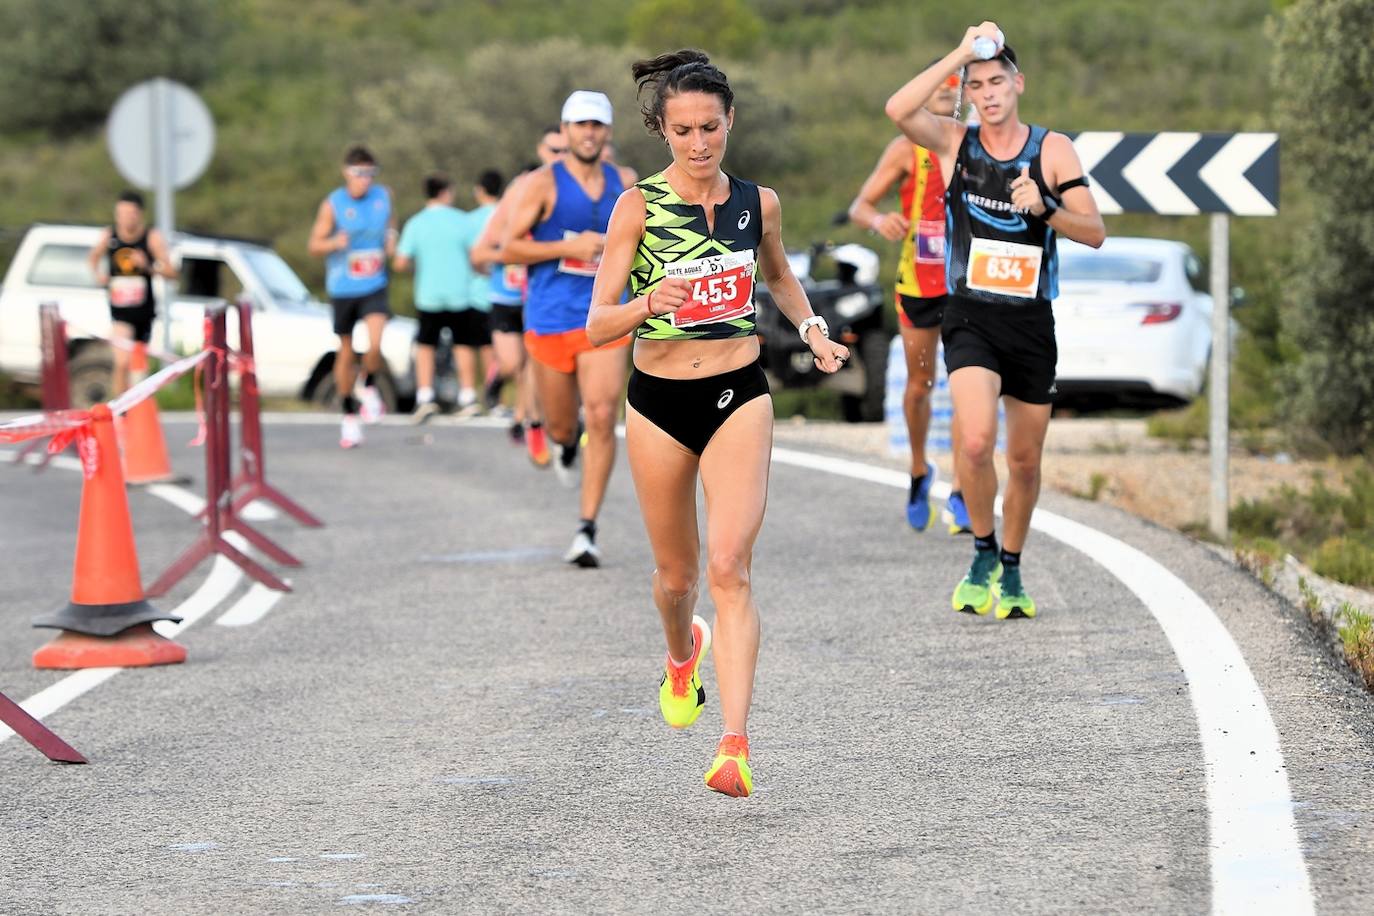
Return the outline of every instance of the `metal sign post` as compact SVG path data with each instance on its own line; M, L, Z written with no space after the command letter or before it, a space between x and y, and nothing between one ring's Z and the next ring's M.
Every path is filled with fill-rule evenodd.
M136 85L123 93L113 106L107 126L107 142L113 162L123 177L136 186L155 193L156 224L170 244L175 228L175 191L188 186L198 179L210 162L214 148L214 124L208 109L197 94L182 84L163 78L156 78ZM165 281L155 277L157 297L161 304L163 323L163 350L171 350L170 296Z
M1215 213L1211 217L1211 255L1210 274L1213 303L1212 322L1212 344L1209 391L1209 422L1210 477L1209 528L1216 537L1225 542L1229 533L1229 396L1230 350L1229 215Z
M1088 132L1071 135L1100 210L1105 215L1133 212L1173 215L1212 214L1210 240L1211 254L1212 338L1209 391L1209 442L1211 488L1208 525L1214 535L1225 542L1229 527L1229 402L1230 336L1229 216L1277 216L1279 199L1279 140L1275 133L1146 133Z

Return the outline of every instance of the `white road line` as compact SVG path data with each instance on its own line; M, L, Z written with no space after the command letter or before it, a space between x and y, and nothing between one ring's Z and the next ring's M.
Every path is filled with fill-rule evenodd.
M183 618L183 622L157 621L153 629L169 639L184 630L210 611L232 592L244 574L226 558L217 556L205 581L184 601L170 612ZM27 712L40 721L126 669L117 667L84 669L70 674L19 704ZM204 505L204 501L180 487L158 484L147 488L149 492L194 515ZM81 471L80 462L63 454L52 458L51 466L68 470ZM0 723L0 744L16 733ZM11 460L14 452L0 449L0 461ZM36 454L27 456L28 463L36 464L42 457ZM244 546L240 540L235 546ZM230 538L239 538L231 533Z
M1201 597L1157 560L1113 537L1055 513L1037 508L1031 527L1085 554L1125 584L1149 610L1163 630L1185 674L1198 723L1203 755L1209 816L1212 911L1218 914L1270 912L1306 914L1315 912L1312 891L1295 824L1291 792L1284 770L1279 738L1264 697L1232 636ZM859 462L774 447L773 461L906 490L910 482L908 474ZM947 499L949 486L937 483L934 495Z
M284 593L270 589L260 583L254 583L252 588L215 621L217 625L231 627L247 626L257 622L269 612L282 597Z

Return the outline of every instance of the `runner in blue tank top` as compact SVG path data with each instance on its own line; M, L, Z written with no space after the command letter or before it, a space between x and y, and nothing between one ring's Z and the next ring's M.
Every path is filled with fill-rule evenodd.
M346 449L363 442L359 418L374 423L382 414L382 401L372 377L382 369L381 339L389 311L387 261L394 254L397 236L396 221L389 189L375 183L378 167L374 156L363 146L354 146L346 151L342 171L345 185L336 189L320 204L307 247L311 255L326 258L326 287L334 309L334 330L340 340L334 366L335 387L341 396L344 417L340 443ZM365 321L370 343L363 359L362 407L353 392L357 376L351 338L357 320Z
M490 271L493 288L491 322L493 346L503 377L516 382L516 426L511 426L512 439L523 439L529 458L537 468L550 467L551 457L535 392L534 368L525 351L523 314L528 282L526 264L501 264L501 243L506 225L520 197L520 189L526 178L543 164L547 165L567 153L568 148L561 124L554 124L544 130L536 147L538 162L525 165L507 187L472 255L473 266Z
M616 454L615 427L625 382L628 336L594 348L585 331L591 295L611 213L621 192L638 178L632 170L600 162L611 131L612 111L609 100L603 93L578 90L570 95L561 112L569 153L523 179L516 205L504 229L501 258L504 263L529 265L529 290L525 308L525 344L535 366L536 385L560 480L570 487L577 484L576 468L581 434L578 418L579 400L586 426L585 468L581 476L580 525L565 560L581 567L598 567L601 558L595 540L597 519Z
M1003 45L995 22L969 28L960 46L918 75L890 98L885 109L909 139L936 154L945 175L947 207L946 270L950 296L941 327L952 398L961 426L958 472L975 538L975 555L969 571L953 592L954 610L984 614L996 608L996 618L1035 617L1036 609L1021 581L1021 554L1039 491L1041 457L1053 399L1057 351L1051 302L1057 293L1056 234L1099 248L1106 232L1075 151L1067 136L1019 121L1018 102L1026 84L1012 47ZM968 99L977 108L978 127L923 110L923 103L945 79L963 70ZM1003 548L999 554L993 509L998 486L993 454L997 433L997 397L1005 400L1009 477L1004 500ZM972 48L979 37L991 39L1001 50L992 60L979 60Z

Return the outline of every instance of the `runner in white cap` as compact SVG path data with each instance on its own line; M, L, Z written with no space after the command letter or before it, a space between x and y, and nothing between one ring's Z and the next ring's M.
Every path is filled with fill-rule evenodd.
M600 162L601 153L610 135L613 116L610 100L601 92L577 90L568 97L561 112L569 152L554 162L533 172L521 184L518 200L504 229L501 259L508 264L529 264L529 290L525 310L525 346L534 363L538 396L554 451L554 468L567 486L577 485L576 469L581 435L578 416L580 402L587 435L585 466L581 481L580 523L565 560L582 567L600 566L596 521L606 490L616 451L615 426L625 382L628 335L594 348L585 330L592 290L612 209L622 190L637 179L633 170Z

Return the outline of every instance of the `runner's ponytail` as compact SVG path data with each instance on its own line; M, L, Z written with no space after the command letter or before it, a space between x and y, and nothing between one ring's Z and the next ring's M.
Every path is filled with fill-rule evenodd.
M710 63L709 57L699 50L683 49L678 51L635 62L631 68L638 87L644 121L650 132L663 136L663 118L666 99L683 92L704 92L719 97L726 113L732 108L734 96L726 75L718 68ZM646 91L650 93L648 99L644 99Z

